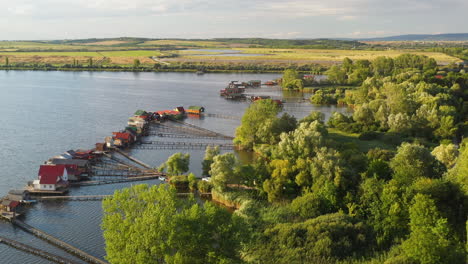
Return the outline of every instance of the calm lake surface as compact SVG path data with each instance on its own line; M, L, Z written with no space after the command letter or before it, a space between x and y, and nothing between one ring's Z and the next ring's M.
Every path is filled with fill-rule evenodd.
M245 101L228 101L219 96L219 90L224 88L230 80L246 81L251 80L268 81L279 77L279 74L210 74L198 75L190 73L56 72L24 71L0 71L0 111L2 123L2 130L0 140L0 195L6 195L9 189L23 188L27 182L36 178L39 166L45 160L70 149L85 148L92 148L96 142L101 142L113 132L124 128L128 118L138 109L153 111L171 109L177 106L201 105L205 107L207 113L221 115L234 118L207 117L200 119L186 119L187 122L228 135L234 135L234 130L240 123L240 118L250 102ZM103 258L105 254L104 242L100 228L102 213L100 201L68 201L39 203L31 207L23 218L26 223L39 228L93 255ZM327 117L334 111L346 112L348 109L329 106L314 106L305 100L311 95L299 93L284 93L277 87L265 87L257 89L248 89L247 94L266 95L286 100L285 111L299 118L306 116L311 110L319 110L325 113ZM81 261L6 222L0 221L0 235L80 262ZM1 263L49 263L49 261L0 244ZM166 160L168 156L182 150L132 150L132 155L151 165L157 166ZM70 195L112 194L114 190L129 186L130 183L75 188L70 191ZM203 151L193 150L185 152L191 153L191 171L200 176ZM158 180L142 182L150 184L160 184Z

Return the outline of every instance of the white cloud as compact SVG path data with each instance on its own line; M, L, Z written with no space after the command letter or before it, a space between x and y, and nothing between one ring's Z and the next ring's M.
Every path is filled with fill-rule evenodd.
M397 34L397 33L389 31L381 30L377 30L373 31L355 31L351 33L348 34L348 36L350 36L354 38L360 38L385 36L388 35Z
M39 36L55 36L59 38L67 33L74 36L128 36L167 37L172 36L189 37L196 34L204 37L225 36L313 37L374 36L379 35L409 33L427 33L427 31L456 32L466 31L465 21L468 0L338 0L163 0L0 0L0 5L5 12L0 17L0 25L7 25L6 30L0 31L0 39L21 38L28 38L28 31ZM352 30L356 26L361 30Z
M346 15L338 17L338 20L343 21L348 21L357 20L358 18L358 16Z

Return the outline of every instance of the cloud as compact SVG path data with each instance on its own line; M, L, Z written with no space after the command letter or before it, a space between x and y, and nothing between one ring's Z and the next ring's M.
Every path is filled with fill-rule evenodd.
M332 0L158 0L8 0L0 0L0 5L5 12L0 17L0 25L8 25L0 33L3 38L29 38L28 33L43 36L55 36L59 38L66 35L102 37L103 35L124 36L167 37L171 36L190 37L196 34L202 37L221 36L312 37L383 35L379 29L386 29L386 34L415 33L427 33L427 31L460 32L465 30L464 21L468 7L468 0ZM359 30L353 30L353 26L358 26Z
M277 32L279 33L274 33L263 35L263 37L270 38L286 38L284 39L294 38L299 36L303 33L301 32Z
M342 21L346 21L357 20L358 18L358 16L346 15L338 17L338 20Z
M341 21L353 20L360 16L378 16L384 14L392 14L418 12L418 13L430 11L439 12L452 8L468 8L468 1L458 0L446 0L442 1L430 0L329 0L239 0L235 1L229 0L108 0L18 0L14 1L6 0L0 0L0 6L7 10L10 15L29 15L46 19L69 17L126 17L160 15L197 14L216 14L231 17L242 15L252 17L275 16L285 18L328 16L335 17Z
M381 30L377 30L373 31L355 31L351 33L348 34L348 36L350 36L354 38L371 37L376 37L388 35L397 34L397 33L389 31Z

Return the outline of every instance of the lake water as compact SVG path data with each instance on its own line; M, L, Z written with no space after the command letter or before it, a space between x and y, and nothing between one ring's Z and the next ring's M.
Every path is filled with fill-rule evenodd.
M229 81L234 80L244 81L253 80L268 81L279 77L279 74L210 74L198 75L191 73L127 73L97 72L0 71L0 111L2 123L2 131L0 139L0 195L6 195L9 189L23 188L27 182L36 178L39 165L50 157L70 149L85 148L92 148L96 142L102 142L106 136L125 127L127 120L137 109L156 110L172 109L177 106L203 105L208 113L240 118L250 102L245 101L228 101L219 96L219 90L224 88ZM100 201L40 202L29 209L23 219L26 223L39 228L93 255L103 258L105 254L104 242L100 228L102 213ZM248 89L247 93L282 98L286 101L284 110L301 119L313 110L319 110L325 113L327 117L334 111L346 112L346 109L329 106L314 106L304 100L310 95L299 93L283 93L279 87L265 87L257 89ZM0 235L64 256L79 262L76 258L5 222L0 221ZM209 117L199 119L188 119L187 122L228 135L233 135L235 129L239 124L240 120ZM0 244L1 263L50 263L43 259ZM170 155L181 150L132 150L132 155L151 165L158 166ZM75 188L70 191L71 195L112 194L115 189L130 186L130 183ZM191 170L200 176L203 151L191 150ZM144 183L159 184L158 179Z

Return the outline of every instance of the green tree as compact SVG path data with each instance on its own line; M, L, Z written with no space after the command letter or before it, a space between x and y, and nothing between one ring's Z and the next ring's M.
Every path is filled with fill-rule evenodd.
M203 175L205 176L209 176L209 172L211 168L211 165L213 162L214 157L220 154L220 151L219 146L215 146L215 147L208 146L205 151L205 155L203 160L202 163L202 167Z
M342 67L337 65L333 65L331 68L324 73L327 75L327 79L332 83L337 84L346 84L347 80L347 77L346 72Z
M333 211L333 207L331 203L326 198L322 197L319 193L313 192L309 192L305 194L294 199L291 203L291 210L302 218L307 219L314 218L324 214L330 213Z
M406 255L418 263L424 264L441 263L465 263L465 257L462 252L462 248L450 234L450 230L446 219L441 217L439 212L436 207L434 201L425 195L417 194L414 198L414 202L410 209L410 226L411 232L408 240L403 242L402 247Z
M460 153L457 159L455 166L449 171L448 175L448 179L453 182L454 182L459 185L460 185L466 196L467 195L468 197L468 176L467 178L468 172L468 141L466 138L463 142L462 146L460 149Z
M458 151L457 147L453 144L452 143L450 144L442 144L433 149L431 153L435 158L441 162L448 168L450 168L454 166L458 155Z
M267 100L259 100L250 105L245 112L242 118L241 124L236 130L236 136L234 140L235 144L240 144L243 148L248 150L252 150L255 144L262 144L267 142L270 140L268 138L258 137L258 131L262 129L266 125L270 122L272 122L277 118L276 116L280 110L277 104L271 100Z
M392 58L384 57L378 57L372 61L372 67L374 75L379 76L388 76L392 74L394 66L394 62Z
M225 190L228 183L232 183L237 180L236 177L236 167L240 166L237 159L233 153L227 153L222 155L218 155L214 157L210 172L211 178L211 182L216 190L223 191Z
M142 263L239 263L239 253L241 243L247 237L242 219L209 202L199 205L193 198L185 199L179 199L174 188L163 185L149 187L145 185L138 185L116 191L112 197L103 201L104 214L102 227L106 245L107 260L113 264Z
M347 75L351 74L353 71L354 66L353 65L353 61L347 57L343 59L342 65L343 69Z
M269 165L271 173L271 178L265 181L263 185L263 189L267 192L269 201L274 202L283 199L289 190L289 186L293 183L291 178L293 170L292 169L289 160L272 160Z
M453 116L441 116L439 122L439 127L434 131L434 135L435 135L441 138L453 138L455 135L457 131L457 126L456 128Z
M288 69L284 71L282 79L282 83L281 83L283 88L292 89L302 89L303 87L303 81L300 76L296 69Z
M394 172L394 178L402 182L411 183L418 178L424 177L431 178L437 178L441 177L442 171L441 164L431 154L429 150L422 146L417 144L404 143L398 148L396 156L391 160L390 165Z
M280 264L295 263L334 263L338 260L353 255L359 255L367 249L369 242L367 232L367 227L362 223L348 216L341 213L334 213L320 216L303 222L295 223L281 223L268 228L261 234L251 250L253 252L251 256L253 263L276 263Z
M197 180L196 176L192 173L189 173L188 177L187 177L189 184L189 188L191 191L195 191L197 188Z
M134 59L133 64L133 68L139 68L141 64L139 59Z
M353 119L357 122L366 126L369 126L374 123L374 118L373 111L370 109L368 104L362 104L361 106L356 109L353 115Z
M91 56L88 60L88 67L92 68L93 66L93 59Z
M184 173L188 171L189 170L190 158L190 154L186 153L187 154L178 153L176 153L171 156L168 159L165 164L165 168L166 168L168 173L172 175L179 175Z
M9 65L9 57L5 57L5 66L8 67Z

